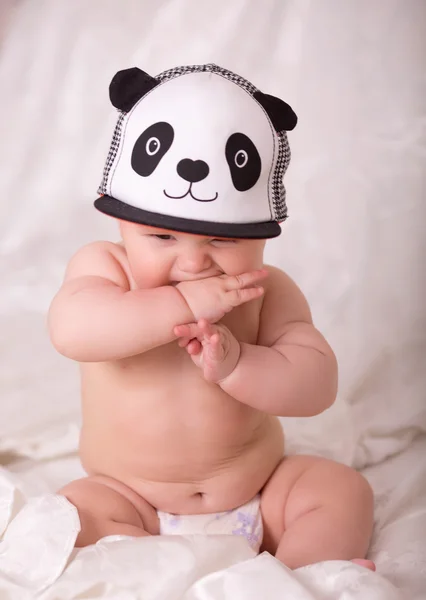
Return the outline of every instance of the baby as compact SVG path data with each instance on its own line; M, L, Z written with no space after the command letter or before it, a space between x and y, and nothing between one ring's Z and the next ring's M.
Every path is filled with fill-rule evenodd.
M121 242L95 242L79 250L69 263L64 282L49 310L49 326L52 342L60 353L80 363L83 419L80 446L81 462L89 477L68 484L59 492L78 508L81 526L76 546L86 546L112 534L135 536L196 533L242 535L256 551L269 551L291 569L328 559L346 559L373 569L373 563L365 559L373 528L373 494L365 478L349 467L315 456L285 456L283 432L277 416L313 416L330 407L336 398L337 362L329 345L313 324L308 304L296 284L279 269L263 264L265 241L279 234L287 213L282 179L290 159L286 132L296 126L296 115L284 101L261 92L242 77L214 65L173 68L154 78L136 68L118 72L110 84L110 99L120 113L95 207L119 221Z

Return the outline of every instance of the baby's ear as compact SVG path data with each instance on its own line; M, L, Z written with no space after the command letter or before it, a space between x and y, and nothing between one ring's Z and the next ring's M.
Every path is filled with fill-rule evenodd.
M149 91L159 84L160 82L156 79L140 69L136 67L118 71L113 78L109 87L109 93L111 102L115 107L124 112L128 112L136 103L140 99Z
M267 113L274 127L277 132L284 131L289 131L295 128L297 121L297 116L289 105L279 98L258 91L254 93L254 97L263 107Z

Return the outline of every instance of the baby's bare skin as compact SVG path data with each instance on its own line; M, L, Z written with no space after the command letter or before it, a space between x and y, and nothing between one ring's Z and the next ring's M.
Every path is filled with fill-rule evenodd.
M292 567L333 557L350 559L366 554L372 526L371 493L365 481L347 467L312 457L284 458L284 438L277 416L312 416L325 410L335 400L337 373L335 358L328 344L313 326L308 305L297 286L281 271L263 264L264 240L221 241L121 222L122 244L99 242L86 247L75 256L68 268L64 284L52 304L49 319L52 341L58 350L81 364L83 420L80 449L81 461L90 478L69 484L62 492L79 508L82 530L77 545L86 545L112 533L139 535L158 533L157 510L178 514L211 513L233 509L247 502L263 489L262 508L265 530L264 547ZM318 489L299 501L291 491L299 481L309 481L311 471L325 470L322 481L328 477L350 493L342 502L346 507L336 535L355 522L354 541L343 553L323 540L317 549L311 538L315 529L311 522L305 549L288 549L283 532L290 527L284 512L293 514L303 538L299 517L330 497L331 513L336 514L333 490ZM359 520L364 520L363 534L359 535Z
M232 399L216 385L204 381L190 357L173 342L168 345L116 363L86 363L81 365L83 408L83 426L81 436L80 453L83 466L89 474L104 474L121 481L134 490L157 509L167 512L182 514L223 511L242 505L253 497L264 485L283 455L283 440L282 429L276 418L262 413ZM245 339L253 339L253 333L247 328Z

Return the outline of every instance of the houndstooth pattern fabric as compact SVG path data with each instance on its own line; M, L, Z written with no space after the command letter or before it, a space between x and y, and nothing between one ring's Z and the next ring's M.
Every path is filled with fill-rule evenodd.
M274 216L278 222L282 222L287 218L286 191L283 182L283 178L290 162L291 154L286 131L277 133L278 139L278 151L277 162L274 171L271 188L272 192L272 200Z
M107 194L107 186L109 174L119 149L121 140L122 128L123 123L126 113L120 112L119 117L114 131L109 151L105 165L103 173L102 181L98 189L98 194Z
M283 178L290 161L290 149L286 132L277 132L278 140L278 154L271 185L271 209L273 213L273 219L282 222L287 218L286 193L283 182ZM211 63L203 65L190 65L175 67L165 71L156 76L156 79L163 83L176 77L191 73L209 72L218 74L238 85L252 96L259 90L253 84L241 76ZM98 189L98 194L106 194L109 175L120 146L121 140L123 122L127 113L120 112L113 136L110 148L104 169L102 181Z
M164 82L178 76L190 73L207 72L218 74L235 83L252 95L258 90L254 85L242 77L228 70L213 64L208 64L204 65L191 65L172 68L161 73L155 78L163 82Z

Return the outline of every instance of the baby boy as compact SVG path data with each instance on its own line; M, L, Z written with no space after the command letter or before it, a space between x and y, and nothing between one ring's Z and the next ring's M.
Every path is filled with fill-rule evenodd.
M374 569L366 557L373 526L373 500L371 488L360 474L346 466L316 456L285 456L283 431L277 416L314 416L331 406L336 396L337 364L329 344L313 325L308 303L295 283L283 271L263 263L265 240L278 236L287 214L282 180L290 158L286 132L296 126L296 115L284 101L263 93L242 77L212 64L171 69L154 78L135 67L117 73L110 84L110 98L119 115L95 207L119 221L121 242L95 242L80 249L69 263L63 285L50 306L49 326L52 342L59 352L80 363L83 419L80 444L81 462L88 476L65 486L60 492L77 507L81 523L77 546L86 546L114 533L132 536L196 533L242 535L256 551L268 550L291 569L327 559L346 559Z

